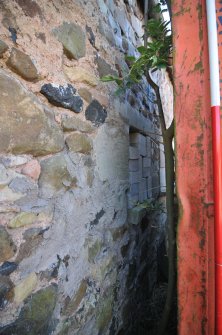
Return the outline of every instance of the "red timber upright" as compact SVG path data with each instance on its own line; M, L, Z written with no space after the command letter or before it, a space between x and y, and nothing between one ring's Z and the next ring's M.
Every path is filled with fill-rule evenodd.
M206 9L205 0L173 0L172 4L174 43L174 69L175 103L176 151L176 167L177 189L180 207L180 216L177 230L178 272L178 302L179 322L178 327L179 335L215 335L215 288L214 207L213 175L212 128L210 93L210 85ZM217 0L217 6L222 6L221 1ZM218 27L222 27L218 20Z

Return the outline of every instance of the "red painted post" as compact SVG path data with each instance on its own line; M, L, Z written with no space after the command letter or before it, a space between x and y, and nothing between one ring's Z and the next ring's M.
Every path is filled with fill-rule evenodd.
M220 108L219 106L215 106L210 109L212 109L212 121L213 143L213 147L214 185L214 200L215 234L215 263L216 267L215 272L215 286L216 316L216 335L222 335L222 161L221 152L222 154L221 145Z
M180 207L180 216L177 231L178 271L178 299L179 321L178 327L179 335L215 335L215 302L214 285L215 281L214 274L214 243L213 182L211 119L208 50L206 13L205 0L174 0L172 4L174 41L174 67L175 101L176 151L176 168L177 190Z

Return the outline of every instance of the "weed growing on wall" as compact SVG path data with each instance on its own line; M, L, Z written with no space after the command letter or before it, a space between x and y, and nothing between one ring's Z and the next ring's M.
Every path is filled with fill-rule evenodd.
M173 300L176 277L176 242L175 233L174 210L174 153L172 144L174 136L174 120L167 129L165 120L159 87L152 78L152 73L159 69L164 69L168 68L171 62L172 46L172 37L170 27L170 22L165 22L161 14L161 7L164 3L163 0L157 5L153 7L152 11L157 13L156 17L148 20L148 1L145 0L145 5L144 46L141 46L137 49L140 54L138 58L127 55L126 60L130 67L129 72L120 77L109 75L102 77L103 82L115 82L118 86L118 93L125 90L141 80L144 75L148 82L155 92L163 140L165 156L166 190L166 204L167 214L168 236L168 253L169 265L168 274L169 272L167 295L162 318L159 324L158 335L165 335Z

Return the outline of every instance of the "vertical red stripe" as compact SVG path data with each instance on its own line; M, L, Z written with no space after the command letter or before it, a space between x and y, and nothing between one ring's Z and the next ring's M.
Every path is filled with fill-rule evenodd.
M222 335L222 164L222 160L221 141L220 118L220 107L218 106L211 107L212 117L212 129L213 151L213 161L214 183L214 209L215 231L215 261L216 265L215 272L215 277L216 293L215 297L216 303L216 335Z

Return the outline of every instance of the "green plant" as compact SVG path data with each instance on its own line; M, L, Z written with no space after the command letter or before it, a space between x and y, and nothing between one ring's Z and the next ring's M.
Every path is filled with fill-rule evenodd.
M148 82L155 92L163 141L165 157L166 191L166 199L168 243L168 249L169 271L168 284L166 300L162 317L159 323L158 331L157 335L165 335L173 300L176 277L176 241L174 215L174 184L175 180L174 171L174 153L172 144L174 136L174 119L171 124L167 129L164 114L159 87L153 79L151 74L158 69L166 68L169 64L170 57L172 52L172 38L169 27L169 22L165 22L160 18L155 18L148 21L148 0L145 0L144 12L145 14L144 37L144 46L142 46L137 49L140 54L141 55L137 58L130 56L126 57L126 59L130 65L130 69L128 73L122 77L106 76L101 79L105 82L116 82L119 88L117 92L124 90L127 88L140 81L144 74ZM160 4L154 8L154 12L160 12L161 8ZM170 10L170 1L166 1L169 8ZM166 2L161 0L160 3Z

